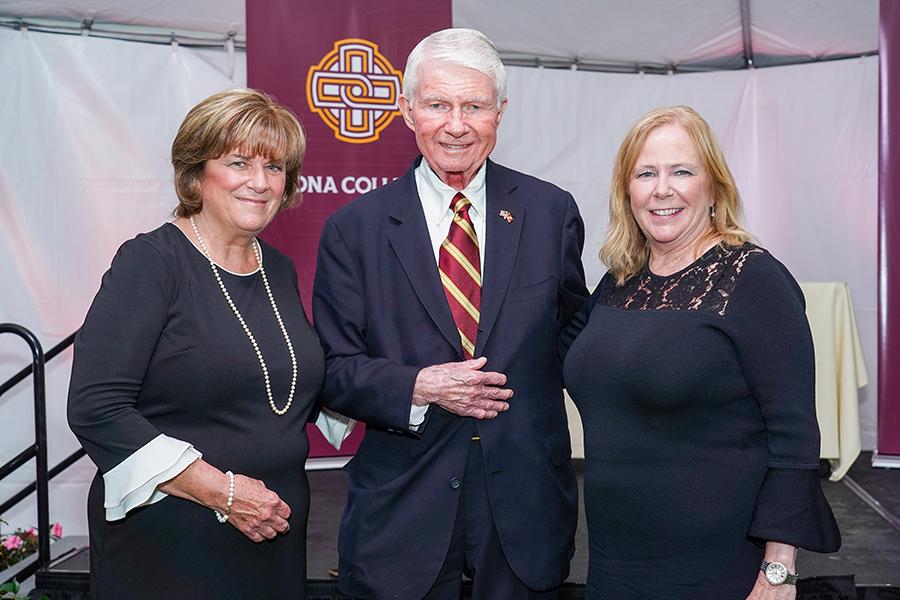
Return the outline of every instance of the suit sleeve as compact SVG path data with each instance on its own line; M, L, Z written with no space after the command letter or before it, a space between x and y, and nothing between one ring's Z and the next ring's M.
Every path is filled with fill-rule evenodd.
M369 356L366 338L365 289L364 280L343 235L333 219L329 219L324 227L319 246L313 298L314 323L325 351L326 363L326 376L322 399L324 405L337 412L377 428L414 433L410 428L410 411L413 389L420 367L403 365L387 358Z
M559 290L559 325L561 329L565 328L589 295L586 285L582 260L582 254L585 236L584 225L574 198L566 192L567 203L561 239L561 258Z
M763 541L777 541L819 552L834 552L840 545L840 535L835 520L821 489L818 474L820 440L815 410L814 353L811 334L805 314L805 303L801 290L785 267L769 255L760 255L747 261L728 309L728 315L739 360L753 398L758 405L765 425L769 453L768 470L757 498L755 513L747 535Z

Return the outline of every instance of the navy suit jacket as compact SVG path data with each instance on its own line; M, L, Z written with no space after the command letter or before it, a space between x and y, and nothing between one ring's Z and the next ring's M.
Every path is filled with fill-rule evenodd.
M486 177L486 237L480 324L475 355L488 357L485 369L505 373L513 393L509 410L490 420L459 417L432 404L418 433L409 431L410 406L416 375L425 366L463 360L459 335L442 287L414 176L420 157L404 176L365 195L332 214L324 226L319 249L313 304L315 325L327 354L323 404L368 425L364 441L345 469L349 475L348 502L342 519L339 543L341 586L345 593L364 598L422 598L434 582L449 547L466 460L474 432L480 435L493 515L506 558L518 577L531 588L544 589L558 585L567 577L577 519L577 490L564 405L558 334L587 296L581 259L584 226L572 195L553 185L488 161ZM512 223L499 216L501 209L513 214Z

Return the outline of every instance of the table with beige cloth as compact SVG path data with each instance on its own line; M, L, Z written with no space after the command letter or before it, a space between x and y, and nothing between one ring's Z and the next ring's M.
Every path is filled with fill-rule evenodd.
M821 457L830 460L833 471L830 480L837 481L844 476L859 454L861 449L858 398L858 389L866 385L868 381L849 290L845 283L800 283L807 302L807 316L811 327L815 351L816 381L816 407L821 436ZM584 458L583 433L580 416L567 394L566 404L574 458Z

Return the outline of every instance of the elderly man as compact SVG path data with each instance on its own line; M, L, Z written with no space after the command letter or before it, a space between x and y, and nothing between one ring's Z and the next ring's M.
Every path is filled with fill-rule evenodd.
M339 539L341 589L357 598L459 599L462 573L473 578L473 597L494 600L557 597L554 591L568 574L577 518L577 487L572 465L557 346L558 333L587 296L581 260L584 227L572 195L552 185L489 161L506 103L506 72L492 43L477 30L449 29L427 36L408 56L400 107L422 154L403 177L356 200L331 216L324 227L319 250L314 296L315 324L326 351L327 372L323 398L328 408L367 423L366 437L348 467L349 493Z

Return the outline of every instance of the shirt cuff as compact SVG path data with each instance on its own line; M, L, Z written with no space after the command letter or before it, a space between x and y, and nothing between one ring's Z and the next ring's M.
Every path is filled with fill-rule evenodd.
M330 445L339 451L343 442L352 432L357 424L356 420L337 413L325 407L321 407L317 418L315 424Z
M160 434L135 452L103 476L105 490L104 505L107 521L121 520L132 509L157 502L168 495L158 490L157 486L173 478L202 456L191 444Z
M417 432L424 421L428 407L428 405L423 406L411 405L410 411L409 426L410 430Z

